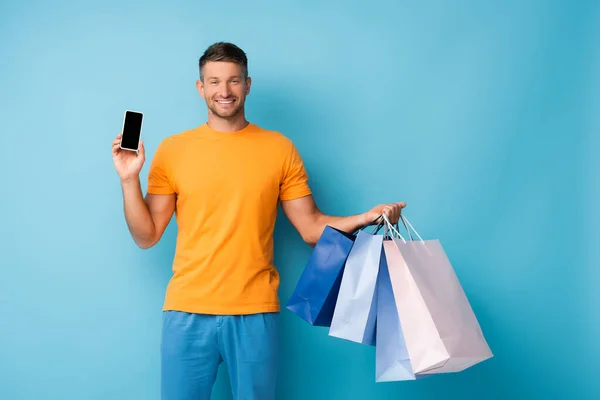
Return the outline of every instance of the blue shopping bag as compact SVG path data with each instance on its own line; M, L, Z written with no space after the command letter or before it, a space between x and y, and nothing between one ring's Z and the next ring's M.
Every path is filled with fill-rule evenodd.
M288 309L310 324L316 326L330 327L331 322L341 282L345 262L353 246L356 236L337 229L327 225L315 246L306 266L286 307Z
M383 253L383 236L377 234L378 229L373 233L363 231L359 232L346 262L330 328L329 335L354 342L372 346L376 346L377 280Z
M386 262L385 247L395 245L389 240L383 240L384 251L381 258L377 284L376 351L376 382L383 382L413 380L417 379L414 373L408 352L396 303L389 271L390 265Z

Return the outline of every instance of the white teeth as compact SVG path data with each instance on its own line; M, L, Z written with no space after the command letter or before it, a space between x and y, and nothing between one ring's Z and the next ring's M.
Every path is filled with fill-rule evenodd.
M229 104L233 102L233 100L225 101L221 101L217 100L218 103L225 104Z

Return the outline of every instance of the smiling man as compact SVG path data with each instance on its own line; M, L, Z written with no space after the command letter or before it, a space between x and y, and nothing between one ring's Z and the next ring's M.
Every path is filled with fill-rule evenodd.
M303 162L293 142L281 133L261 128L246 119L244 105L251 86L245 53L233 44L220 42L209 47L199 60L200 78L195 84L208 109L207 122L197 127L168 137L160 143L150 167L146 198L142 196L139 174L146 158L143 141L137 154L119 149L120 134L113 143L113 160L121 181L124 199L124 213L132 237L140 248L149 248L157 243L176 211L178 231L172 278L168 285L164 304L161 352L162 400L209 399L220 362L224 362L229 373L234 399L274 400L278 368L279 274L273 263L273 233L279 204L305 242L314 246L327 224L350 233L367 225L383 213L388 215L392 223L397 223L404 203L381 204L362 214L344 217L324 215L317 207L312 196Z

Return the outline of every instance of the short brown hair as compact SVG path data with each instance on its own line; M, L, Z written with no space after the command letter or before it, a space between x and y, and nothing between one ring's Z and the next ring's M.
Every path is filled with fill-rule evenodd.
M248 63L246 54L242 49L232 43L224 42L217 42L208 47L200 58L199 61L199 65L200 79L203 80L202 70L205 64L209 61L220 61L233 62L241 66L243 70L244 76L246 79L248 76Z

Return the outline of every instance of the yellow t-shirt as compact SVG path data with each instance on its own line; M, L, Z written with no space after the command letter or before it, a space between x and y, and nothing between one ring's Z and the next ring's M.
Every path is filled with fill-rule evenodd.
M177 194L176 215L178 230L176 249L173 265L173 275L168 285L163 309L208 314L245 314L280 311L278 295L279 275L273 263L273 232L280 200L288 200L310 195L307 174L301 158L293 142L280 133L263 129L254 124L234 133L217 132L204 124L197 128L167 137L158 147L149 170L148 194Z

